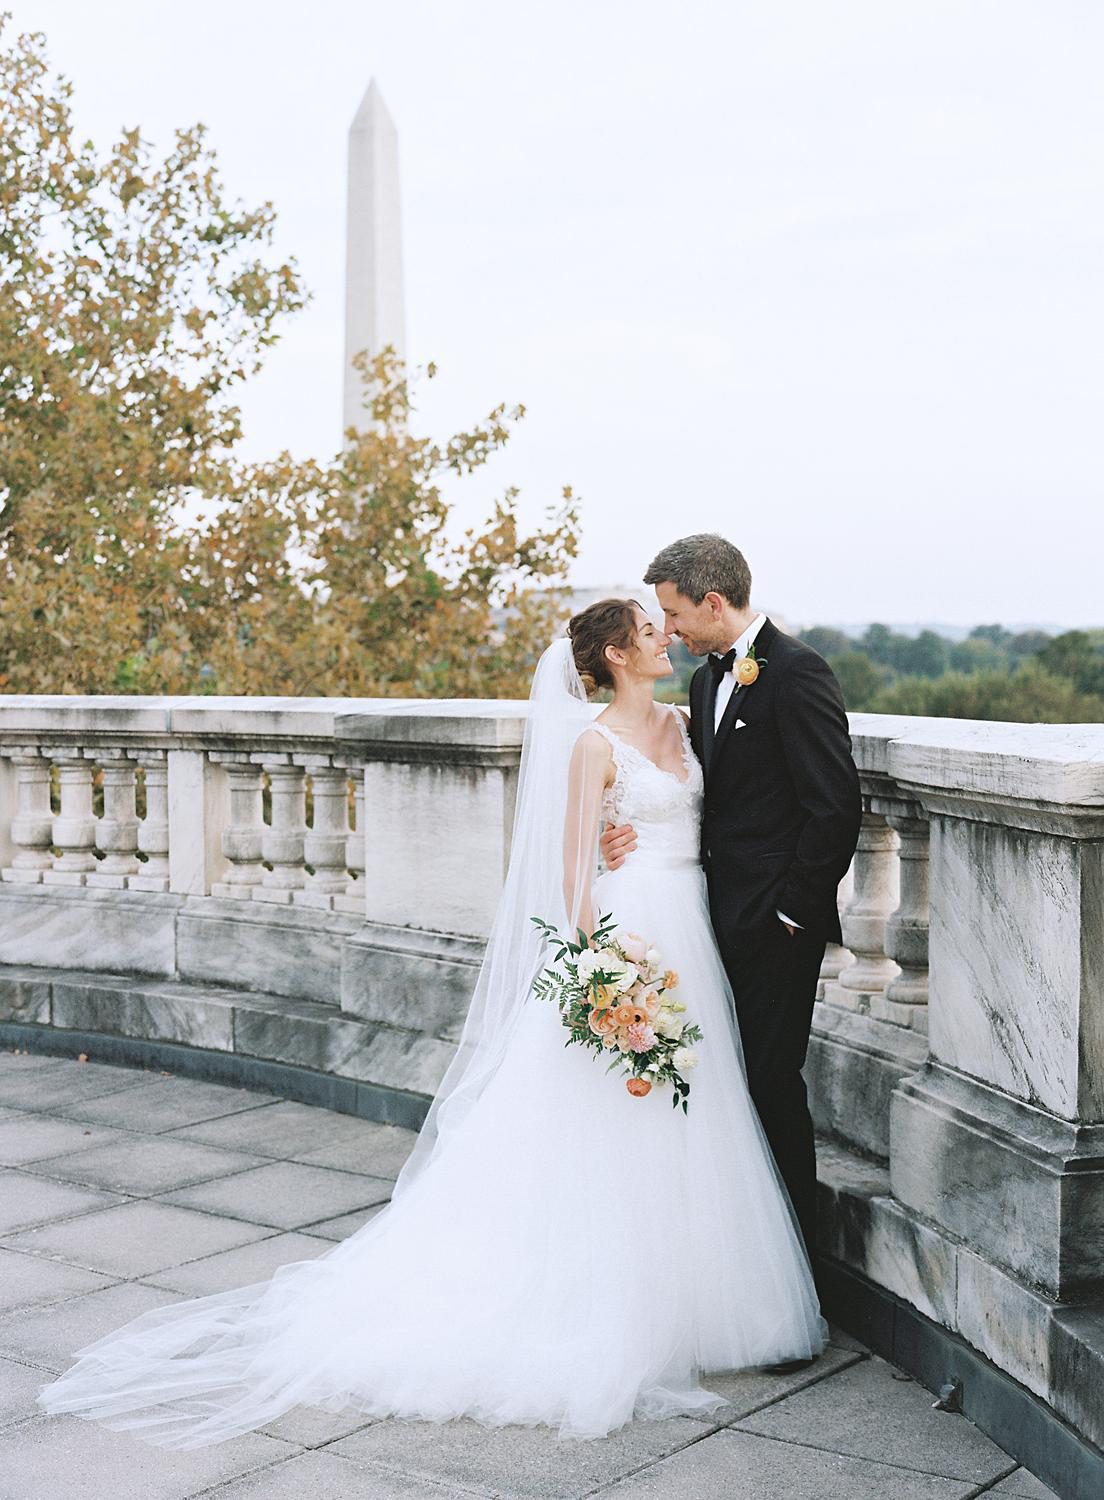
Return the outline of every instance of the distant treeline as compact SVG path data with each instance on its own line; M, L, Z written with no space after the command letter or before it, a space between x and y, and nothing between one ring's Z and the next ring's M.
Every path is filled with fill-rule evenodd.
M927 629L914 636L897 633L884 624L872 624L858 638L828 625L801 629L795 633L828 660L840 682L848 709L855 711L1026 722L1078 723L1104 722L1104 629L1049 634L1041 631L1012 632L1000 625L979 625L959 642ZM676 641L670 651L676 674L669 696L683 698L697 661Z

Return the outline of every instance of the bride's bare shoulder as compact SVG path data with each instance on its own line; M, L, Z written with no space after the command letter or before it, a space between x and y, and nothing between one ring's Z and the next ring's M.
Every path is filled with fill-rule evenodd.
M595 726L588 726L577 738L573 747L572 766L575 774L581 773L585 776L600 777L604 782L608 780L612 770L613 761L611 744L604 734Z
M609 759L611 755L611 746L609 740L596 725L591 725L582 731L576 739L574 747L575 754L600 760Z

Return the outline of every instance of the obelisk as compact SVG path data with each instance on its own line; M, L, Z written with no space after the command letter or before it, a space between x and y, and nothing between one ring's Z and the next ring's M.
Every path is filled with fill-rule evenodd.
M368 419L363 405L364 389L361 376L350 363L354 355L363 349L374 355L390 344L400 356L405 356L405 334L397 132L374 79L369 84L349 130L348 151L345 355L343 403L343 429L363 426Z

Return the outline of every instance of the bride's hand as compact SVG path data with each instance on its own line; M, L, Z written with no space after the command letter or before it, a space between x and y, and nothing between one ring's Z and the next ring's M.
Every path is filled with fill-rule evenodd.
M620 868L628 854L637 847L635 831L630 823L605 829L600 838L600 848L603 860L608 870L613 871Z

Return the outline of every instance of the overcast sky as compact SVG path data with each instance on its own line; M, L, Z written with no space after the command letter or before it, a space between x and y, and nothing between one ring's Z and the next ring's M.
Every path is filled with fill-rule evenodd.
M755 572L757 601L792 621L1104 622L1104 89L1104 7L1096 0L559 0L553 5L446 0L216 0L9 0L16 28L46 30L54 63L75 81L77 122L102 145L133 125L164 148L174 127L205 121L233 196L277 205L281 249L297 255L315 301L296 319L244 402L250 453L329 454L340 438L345 134L369 78L375 75L400 133L409 357L442 370L421 401L421 419L443 436L506 398L530 409L510 450L459 491L466 522L509 484L520 484L531 519L570 482L584 507L579 585L639 579L654 549L689 530L721 530L745 550Z

